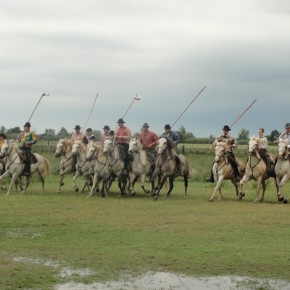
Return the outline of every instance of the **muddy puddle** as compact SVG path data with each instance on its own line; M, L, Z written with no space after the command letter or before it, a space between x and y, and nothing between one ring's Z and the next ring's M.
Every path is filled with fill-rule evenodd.
M284 281L280 281L265 279L255 279L244 277L226 276L208 277L198 278L162 272L157 273L148 273L145 275L134 279L130 279L100 283L85 284L69 282L69 283L58 285L53 289L58 290L109 290L157 290L162 289L166 290L168 289L172 290L177 289L187 290L191 289L204 290L231 290L238 289L245 290L247 289L290 290L290 283Z

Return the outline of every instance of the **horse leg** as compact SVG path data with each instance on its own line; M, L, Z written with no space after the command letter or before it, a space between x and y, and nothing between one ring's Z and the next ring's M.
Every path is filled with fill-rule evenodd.
M95 173L94 175L93 182L89 195L90 196L92 196L96 187L98 180L98 173Z
M220 191L222 182L224 178L224 177L222 174L220 177L219 175L218 181L214 189L214 191L212 195L209 200L210 201L214 201L215 196L219 191L219 196L221 196L221 192Z
M257 183L256 196L256 200L255 198L254 202L261 202L262 198L261 196L259 199L260 192L262 185L262 176L259 176L258 180L257 178Z
M13 185L14 185L16 181L18 176L17 175L15 172L12 176L10 184L8 188L8 190L6 194L7 197L9 195ZM0 180L1 180L5 177L9 176L10 174L9 170L8 172L7 170L1 177L0 175Z
M238 200L239 196L239 187L237 183L239 183L234 181L235 180L231 180L231 181L233 184L235 188L236 192L236 200Z
M263 202L264 198L264 196L266 188L266 184L264 178L262 181L262 194L260 199L259 202Z
M44 188L45 178L44 177L38 169L36 169L37 172L39 176L42 183L42 191L44 194Z
M75 192L78 192L79 190L78 185L77 187L76 180L77 178L80 174L79 170L77 170L73 178L73 180Z
M287 199L284 198L283 194L279 194L279 191L278 182L280 182L278 177L276 177L275 179L274 177L275 183L275 185L277 193L277 197L279 202L287 203L288 202Z
M188 175L184 174L183 178L184 177L185 194L186 197L187 195L188 181Z
M243 189L244 183L245 183L250 180L250 177L249 176L245 174L240 182L239 188L239 192L237 196L236 200L240 200L245 196L245 192L244 194Z
M287 199L284 199L284 197L282 193L282 188L285 183L289 180L289 178L288 174L285 174L280 181L278 176L277 178L276 176L276 180L278 187L278 197L283 197L283 202L286 203L287 203Z
M145 173L144 172L141 176L141 188L143 189L144 193L150 194L149 193L151 192L145 188L146 177L147 177Z
M168 197L170 194L174 186L173 184L174 178L173 177L169 177L169 189L166 195Z

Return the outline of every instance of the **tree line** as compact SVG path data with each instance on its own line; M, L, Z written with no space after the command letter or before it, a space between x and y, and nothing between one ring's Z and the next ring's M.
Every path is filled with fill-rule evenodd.
M179 134L181 143L204 144L211 144L215 140L216 136L210 135L209 137L201 138L197 137L191 132L187 131L185 127L181 126L176 132ZM61 127L61 129L57 132L53 129L49 128L44 130L43 134L40 134L41 138L45 140L58 140L61 138L70 138L73 132L69 132L65 127ZM7 129L3 126L0 126L0 132L7 134L8 137L13 139L16 138L21 131L22 131L19 126ZM236 139L241 144L246 144L249 139L249 130L243 128L240 130ZM269 141L272 142L276 140L281 134L278 130L273 130L270 134L266 136ZM101 136L102 132L99 130L93 130L93 134L95 135L97 140L99 140ZM138 138L139 133L134 133L134 137Z

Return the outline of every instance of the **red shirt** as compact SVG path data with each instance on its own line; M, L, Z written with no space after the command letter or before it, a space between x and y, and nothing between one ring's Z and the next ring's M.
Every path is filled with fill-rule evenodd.
M118 127L115 133L116 142L119 143L125 143L129 144L129 142L132 137L130 129L126 127Z
M140 134L139 139L140 143L143 145L143 149L154 149L157 144L159 138L158 137L155 133L148 130L149 131L145 132L144 131Z

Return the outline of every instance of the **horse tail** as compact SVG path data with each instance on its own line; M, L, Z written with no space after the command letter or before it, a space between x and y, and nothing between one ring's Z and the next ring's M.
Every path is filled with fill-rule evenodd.
M43 158L44 162L44 176L47 177L49 176L51 172L51 168L50 163L46 158Z
M189 169L188 167L189 173L188 178L191 178L197 174L197 171L195 170L189 165Z

